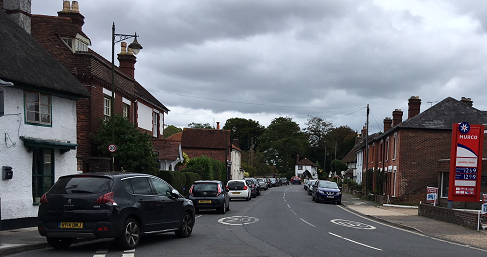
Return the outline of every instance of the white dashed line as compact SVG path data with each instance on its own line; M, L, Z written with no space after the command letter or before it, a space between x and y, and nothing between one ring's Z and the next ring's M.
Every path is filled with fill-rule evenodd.
M308 222L301 218L300 219L300 220L309 225L313 227L317 227L316 226Z
M382 249L370 246L353 240L340 236L330 232L328 232L329 234L334 236L348 241L356 244L370 248L378 251L382 251Z

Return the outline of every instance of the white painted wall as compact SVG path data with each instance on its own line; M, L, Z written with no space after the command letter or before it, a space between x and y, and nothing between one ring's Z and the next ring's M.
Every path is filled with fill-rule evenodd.
M307 169L311 174L313 179L318 179L317 167L301 165L302 167L301 171L299 168L299 165L295 165L295 176L297 176L302 175Z
M139 102L137 103L138 111L137 109L138 118L137 122L139 127L146 130L151 131L153 131L152 126L153 125L152 120L152 115L153 111L150 107Z
M5 98L5 115L0 117L0 166L11 166L13 171L13 178L10 180L0 180L1 214L2 220L32 217L37 217L38 205L33 205L32 190L32 152L28 152L19 137L21 136L43 140L76 143L76 101L52 96L52 127L39 126L29 125L24 123L24 109L23 90L18 89L11 87L3 87ZM55 182L60 176L77 173L76 150L72 150L60 155L60 150L54 149L55 161Z
M241 152L235 149L232 149L230 159L232 163L231 167L231 171L232 179L236 180L240 180L243 179L244 175L242 171L241 170Z
M355 182L360 185L362 184L362 173L364 168L363 161L363 156L364 152L361 150L357 152L356 167L353 174Z

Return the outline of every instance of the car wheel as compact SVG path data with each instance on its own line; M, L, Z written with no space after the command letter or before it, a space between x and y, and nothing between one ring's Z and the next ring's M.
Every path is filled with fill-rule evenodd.
M132 218L129 218L125 221L122 234L116 239L121 247L122 249L126 250L133 249L137 246L140 241L140 232L141 232L139 224L136 220Z
M319 201L317 197L314 198L314 199L317 204Z
M194 224L193 219L190 213L186 212L185 213L181 221L181 224L179 230L175 231L175 233L178 237L183 238L189 237L191 235Z
M221 207L219 211L221 214L225 214L226 210L227 209L225 205L226 205L225 202L224 202L222 207Z
M312 194L312 201L315 201L315 198Z
M227 207L226 206L226 211L230 211L229 203Z
M67 248L71 245L74 240L74 238L59 238L47 237L47 241L50 246L56 249L63 249Z

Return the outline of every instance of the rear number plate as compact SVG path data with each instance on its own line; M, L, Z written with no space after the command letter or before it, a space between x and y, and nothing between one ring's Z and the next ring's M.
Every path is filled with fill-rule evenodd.
M60 222L59 227L62 228L70 228L79 229L83 228L83 222Z
M231 194L240 194L240 192L234 192Z
M334 196L327 196L327 198L334 198Z
M199 200L199 203L211 203L211 200Z

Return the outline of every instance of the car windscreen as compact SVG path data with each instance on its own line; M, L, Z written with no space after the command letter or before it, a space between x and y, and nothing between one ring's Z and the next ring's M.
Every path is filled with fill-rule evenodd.
M320 181L318 186L321 188L338 189L339 189L336 183L334 182L324 181Z
M264 183L266 182L262 179L258 179L258 182L260 183Z
M101 177L78 177L66 177L60 178L50 190L49 193L54 194L63 194L86 193L100 193L107 192L111 190L113 184L113 180L109 178Z
M244 186L245 186L244 182L240 181L229 181L227 186L228 186L229 191L230 190L243 190Z
M202 191L209 192L218 192L218 185L215 183L195 183L193 188L193 192L204 192Z

